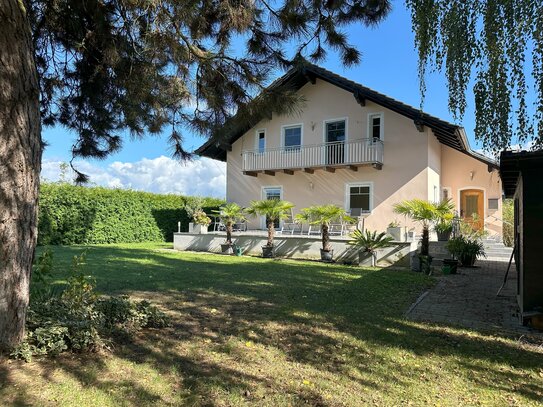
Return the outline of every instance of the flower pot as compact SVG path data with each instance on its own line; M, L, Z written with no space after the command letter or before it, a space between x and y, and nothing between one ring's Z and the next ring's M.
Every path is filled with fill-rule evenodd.
M376 263L375 257L372 253L363 251L359 251L359 266L364 266L375 267Z
M388 227L387 230L387 234L393 237L394 241L403 242L405 242L407 237L407 228L405 227Z
M207 234L208 232L208 226L206 225L195 224L193 228L193 233L200 234Z
M444 259L443 262L443 270L445 274L455 274L457 273L458 261L459 260L453 259ZM447 266L448 272L449 273L445 272L445 269Z
M444 232L436 232L438 241L448 241L450 238L452 231L448 231Z
M267 258L274 258L275 256L275 246L262 246L262 257Z
M229 243L223 243L225 244L221 244L221 252L224 254L232 254L233 252L233 245Z
M234 246L234 254L239 257L243 255L243 248L239 246Z
M323 261L327 262L331 262L333 258L333 250L326 250L320 249L321 259Z
M475 263L477 255L467 254L461 254L460 259L461 263L463 267L473 267Z
M431 256L422 255L418 255L419 261L419 272L425 273L425 274L429 275L431 274L431 270L432 258Z

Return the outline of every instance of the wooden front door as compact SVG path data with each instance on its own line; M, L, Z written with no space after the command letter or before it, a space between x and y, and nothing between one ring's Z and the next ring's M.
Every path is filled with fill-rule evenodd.
M484 226L484 193L482 190L472 189L469 189L460 191L460 215L465 221L471 224L474 230L481 230Z

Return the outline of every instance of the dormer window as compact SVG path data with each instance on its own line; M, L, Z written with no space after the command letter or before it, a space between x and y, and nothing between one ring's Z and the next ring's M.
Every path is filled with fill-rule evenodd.
M378 139L383 140L383 113L373 113L368 115L368 138L374 139Z

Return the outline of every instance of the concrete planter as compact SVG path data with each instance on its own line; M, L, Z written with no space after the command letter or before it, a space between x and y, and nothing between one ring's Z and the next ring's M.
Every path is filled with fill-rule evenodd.
M320 249L321 260L327 262L331 262L333 258L333 250L326 251L322 249Z
M419 262L419 267L418 271L428 275L430 275L432 270L432 260L433 260L432 256L428 256L419 254L418 256Z
M452 231L448 231L444 232L436 232L437 236L437 240L441 242L448 241L450 238Z
M365 266L374 267L376 266L376 262L375 255L371 253L363 251L359 251L359 266Z
M221 252L224 254L232 254L233 252L233 245L232 245L228 243L223 243L225 244L221 244Z
M207 234L208 232L208 227L209 226L196 224L196 225L193 226L193 233L198 234Z
M269 246L265 245L267 246L262 246L262 257L267 258L275 258L276 256L275 250L275 246Z
M388 227L387 230L387 234L393 237L394 241L403 242L404 242L408 239L406 239L407 235L407 227Z
M448 269L448 273L451 274L457 274L458 260L452 259L444 259L443 262L443 270L444 270Z

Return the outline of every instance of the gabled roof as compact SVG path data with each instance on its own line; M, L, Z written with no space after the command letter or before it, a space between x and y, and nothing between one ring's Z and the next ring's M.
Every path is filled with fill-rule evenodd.
M284 75L272 83L268 88L273 89L284 87L291 90L298 90L308 83L320 79L352 93L356 100L362 103L368 100L413 120L415 126L426 126L431 128L437 138L441 143L459 151L466 153L474 158L487 164L493 168L499 168L496 162L471 150L464 132L463 128L423 112L416 108L399 101L313 64L307 63L301 67L293 68ZM256 115L250 120L241 120L236 116L232 117L223 129L215 134L205 143L194 152L199 155L219 160L226 161L226 149L264 118L264 114Z
M506 197L510 198L514 196L516 189L520 173L524 170L529 169L543 169L543 151L533 151L529 152L525 151L519 151L515 152L511 151L502 151L500 158L500 177L502 181L503 191Z

